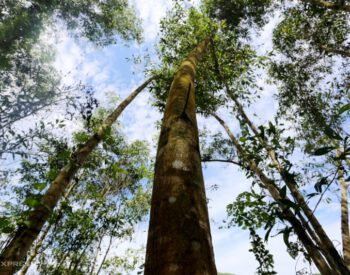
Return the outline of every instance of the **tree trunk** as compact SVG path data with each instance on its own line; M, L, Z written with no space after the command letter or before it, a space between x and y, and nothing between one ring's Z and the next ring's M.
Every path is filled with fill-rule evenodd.
M340 164L338 164L338 170L339 180L341 192L341 227L342 241L343 255L345 263L349 269L350 271L350 241L349 222L349 218L348 197L348 185L345 180L344 177L344 171ZM338 151L338 154L342 153Z
M196 47L181 64L173 80L167 100L158 146L155 168L154 184L152 198L145 267L145 275L170 274L213 275L217 274L214 259L203 176L202 173L196 116L195 95L194 83L196 66L209 41L208 37Z
M94 275L93 274L95 267L98 256L98 254L100 250L101 245L104 235L103 237L103 233L101 237L99 240L99 242L96 250L95 253L91 268L91 271L89 273L90 275Z
M5 275L12 274L25 263L22 260L39 234L44 224L47 220L60 199L64 193L69 183L72 178L88 157L89 155L102 139L106 132L129 104L154 78L150 78L129 95L104 121L95 134L91 136L85 144L72 154L69 162L60 172L49 188L43 196L42 201L42 205L32 210L27 220L29 222L21 225L17 230L14 237L2 253L0 257L0 274Z
M108 254L112 245L113 236L110 236L110 238L108 246L103 258L101 263L96 274L97 275L101 272L103 265L105 262Z
M295 231L299 239L303 244L306 250L315 264L319 270L323 275L328 275L335 274L336 271L332 270L319 252L317 247L309 237L306 233L305 230L300 222L293 213L287 206L282 203L282 199L280 195L280 191L275 185L273 181L267 177L263 171L258 167L254 159L248 158L248 163L249 169L253 171L262 182L271 195L274 200L276 201L283 212L287 221L291 224ZM238 141L230 130L226 123L218 116L214 113L210 113L223 127L232 141L236 148L237 152L240 156L245 157L244 150L241 146ZM337 273L340 275L341 273Z

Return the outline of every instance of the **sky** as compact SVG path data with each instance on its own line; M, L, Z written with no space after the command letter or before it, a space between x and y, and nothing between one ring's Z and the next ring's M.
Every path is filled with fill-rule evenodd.
M138 14L142 18L145 40L141 45L133 44L128 47L124 46L122 43L104 48L96 48L83 41L77 44L62 28L57 45L57 57L55 63L56 68L65 76L65 83L73 83L78 79L95 87L96 96L104 106L109 106L107 93L114 94L123 98L144 81L142 69L127 61L134 53L143 56L147 49L153 58L155 45L159 28L159 22L171 5L171 1L165 0L132 0ZM253 254L249 252L250 245L248 232L239 228L219 229L222 225L222 220L226 218L226 205L233 202L238 194L250 188L250 181L246 179L244 173L234 166L215 163L211 163L203 166L204 177L207 190L208 203L216 265L219 272L229 272L238 275L249 275L255 273L257 264ZM148 92L144 90L123 113L120 119L125 135L131 140L139 139L146 140L153 146L155 144L158 132L156 122L160 120L162 116L156 109L151 106L151 98ZM286 247L280 235L270 239L268 247L274 256L276 274L289 275L296 274L296 270L300 269L306 266L302 259L293 260L286 252ZM258 114L255 122L263 123L274 117L277 108L277 104L274 98L275 88L266 84L261 80L264 89L261 99L247 112ZM332 239L340 240L339 210L338 203L334 202L327 206L319 209L317 213ZM271 38L272 28L277 19L272 21L263 31L255 46L262 54L271 47ZM147 222L138 226L135 241L130 245L137 247L145 245L147 236ZM200 129L206 128L213 132L222 131L220 127L214 119L199 117L198 122ZM238 123L229 120L229 125L234 133L238 128ZM68 135L76 130L79 125L71 125L66 129ZM118 253L129 244L122 244L111 253ZM209 187L215 185L220 187L216 190L211 190Z

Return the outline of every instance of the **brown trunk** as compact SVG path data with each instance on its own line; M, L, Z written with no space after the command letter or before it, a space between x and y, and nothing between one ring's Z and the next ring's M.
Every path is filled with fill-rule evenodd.
M158 146L155 168L155 174L152 198L145 267L145 275L171 274L192 275L217 275L214 259L203 176L202 173L196 116L194 79L197 64L208 43L208 38L197 46L181 64L173 80L169 93L164 115Z
M343 250L344 260L349 269L350 269L350 245L349 224L349 219L348 214L349 216L348 201L348 186L344 179L343 174L341 177L340 175L341 193L341 228L342 236Z
M293 227L299 239L303 244L308 253L315 264L321 273L327 275L335 274L336 270L332 272L330 268L327 263L319 252L315 245L306 233L306 232L299 220L295 216L290 209L283 204L281 200L280 193L279 189L275 186L272 180L268 178L262 170L257 166L256 162L252 159L248 159L248 165L251 170L255 173L262 182L273 198L278 204L287 219ZM231 140L234 144L236 148L239 155L245 157L244 150L239 143L224 121L219 117L216 114L212 113L212 115L223 127L229 136Z
M79 149L72 154L70 161L60 172L49 188L43 196L42 201L42 205L34 209L29 215L27 220L28 224L21 225L17 230L14 237L4 250L0 257L0 274L5 275L12 274L25 263L22 261L33 243L39 234L44 224L47 220L60 199L64 193L70 181L77 171L82 165L93 150L103 138L108 128L112 125L122 112L135 97L154 79L150 78L133 92L108 116L95 134Z
M345 263L350 270L350 242L349 221L348 196L348 185L345 180L344 177L344 171L340 164L338 164L338 170L339 180L341 192L341 229L342 239L343 255ZM342 153L338 151L338 154Z

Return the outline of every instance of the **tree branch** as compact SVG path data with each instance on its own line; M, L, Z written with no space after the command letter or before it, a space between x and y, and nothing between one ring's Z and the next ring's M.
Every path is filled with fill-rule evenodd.
M220 162L233 164L241 167L245 167L242 164L242 163L231 160L225 159L203 159L200 161L205 162Z
M336 3L323 0L300 0L320 7L333 10L340 11L350 12L350 5L346 5L342 3Z

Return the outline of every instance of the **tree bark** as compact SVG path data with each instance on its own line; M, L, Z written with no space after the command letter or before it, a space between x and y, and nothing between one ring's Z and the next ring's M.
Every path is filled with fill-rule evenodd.
M209 37L196 47L181 64L174 77L169 93L166 105L158 146L155 168L154 184L153 188L145 267L145 275L167 274L196 275L217 275L214 259L203 176L202 173L196 116L195 95L194 83L196 67L202 54L208 45Z
M68 164L63 168L49 188L43 196L41 205L31 211L27 220L28 224L22 224L17 230L14 237L2 253L0 257L0 274L5 275L12 274L25 263L22 260L39 234L44 224L47 220L60 199L63 195L70 181L78 170L86 160L91 152L95 149L98 144L103 138L106 132L129 104L154 78L152 77L146 81L128 96L104 121L95 134L90 137L80 148L73 153Z
M338 11L341 11L350 12L350 5L337 3L323 0L300 0L303 2L309 3L326 9L330 9Z
M276 201L283 212L287 221L291 224L295 231L299 239L303 244L308 253L315 264L319 270L323 275L328 275L335 274L336 271L332 270L319 252L317 248L313 242L306 233L306 232L299 220L295 216L291 210L284 204L280 195L280 191L275 185L273 181L267 177L263 171L258 167L254 159L248 158L248 163L249 169L253 171L262 182L271 195L274 200ZM226 123L217 115L214 113L210 113L223 127L228 135L235 146L239 155L245 157L244 150L241 146L238 141L230 130ZM339 275L342 273L338 273Z
M349 217L348 196L348 185L345 180L343 167L338 163L338 170L339 180L341 192L341 227L342 241L343 255L345 263L349 269L350 271L350 240L349 221ZM338 153L342 153L340 152L338 151Z

